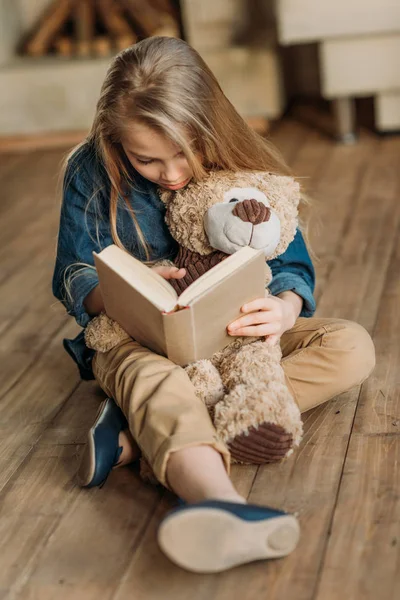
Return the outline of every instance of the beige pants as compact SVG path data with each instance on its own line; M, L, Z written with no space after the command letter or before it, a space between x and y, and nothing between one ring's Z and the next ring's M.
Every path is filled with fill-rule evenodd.
M170 453L186 447L204 444L210 445L220 452L229 473L230 456L227 447L217 440L214 428L205 405L196 396L192 385L184 370L166 359L130 340L122 343L106 353L96 353L93 362L93 371L96 379L104 391L117 402L128 419L130 431L160 482L166 486L166 466ZM281 336L282 364L290 388L302 413L361 383L369 376L375 365L374 345L367 331L356 323L340 319L308 318L298 318L294 327Z

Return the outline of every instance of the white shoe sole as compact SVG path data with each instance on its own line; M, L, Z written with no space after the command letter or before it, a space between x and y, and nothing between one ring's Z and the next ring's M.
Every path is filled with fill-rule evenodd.
M181 511L165 518L158 529L158 541L161 549L172 562L187 570L200 573L220 572L238 565L258 560L285 556L294 550L299 540L300 528L296 516L286 515L261 521L246 521L222 509L200 507Z

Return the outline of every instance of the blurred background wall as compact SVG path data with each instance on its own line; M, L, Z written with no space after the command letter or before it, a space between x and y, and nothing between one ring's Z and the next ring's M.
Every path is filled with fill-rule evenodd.
M0 137L86 130L90 126L99 90L112 55L121 48L148 35L164 34L182 36L198 50L215 73L225 92L242 115L247 118L279 119L294 97L318 97L333 101L339 128L344 134L354 127L354 98L369 97L374 100L375 126L380 131L400 130L400 0L220 0L59 0L0 0Z

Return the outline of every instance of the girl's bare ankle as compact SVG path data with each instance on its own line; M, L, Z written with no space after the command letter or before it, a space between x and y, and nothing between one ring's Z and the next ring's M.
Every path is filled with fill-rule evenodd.
M129 431L130 430L124 430L119 433L119 447L122 447L122 451L118 461L114 468L122 467L131 463L137 460L140 456L140 450L136 443L133 439Z

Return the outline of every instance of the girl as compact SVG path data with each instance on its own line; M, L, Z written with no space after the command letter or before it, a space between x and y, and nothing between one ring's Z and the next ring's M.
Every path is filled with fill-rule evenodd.
M114 242L147 263L175 255L177 248L164 223L164 207L157 194L157 187L178 191L192 179L199 180L211 169L258 170L287 175L290 171L274 147L249 128L223 94L215 78L198 54L182 40L159 37L146 39L119 54L112 63L102 89L92 129L86 141L71 156L66 170L53 292L82 327L104 308L92 255ZM130 339L106 353L94 353L85 347L83 330L76 339L63 341L66 349L78 364L83 379L95 378L111 400L105 401L88 436L88 444L78 475L83 486L100 485L114 466L125 464L135 458L135 444L141 449L160 483L174 491L183 501L160 525L158 537L161 548L174 562L190 570L204 572L219 571L250 560L287 555L296 545L299 529L295 516L267 508L246 504L229 479L230 452L217 438L205 405L197 398L185 371ZM362 382L374 367L374 348L368 333L358 324L337 319L311 318L314 312L314 271L300 230L286 252L269 263L274 277L269 289L274 296L258 299L241 308L243 315L228 328L231 335L269 336L269 343L280 342L287 383L303 412ZM276 461L285 455L291 440L259 427L250 442L243 441L230 449L233 456L245 462L264 463L273 452ZM166 279L183 277L184 270L156 267Z

